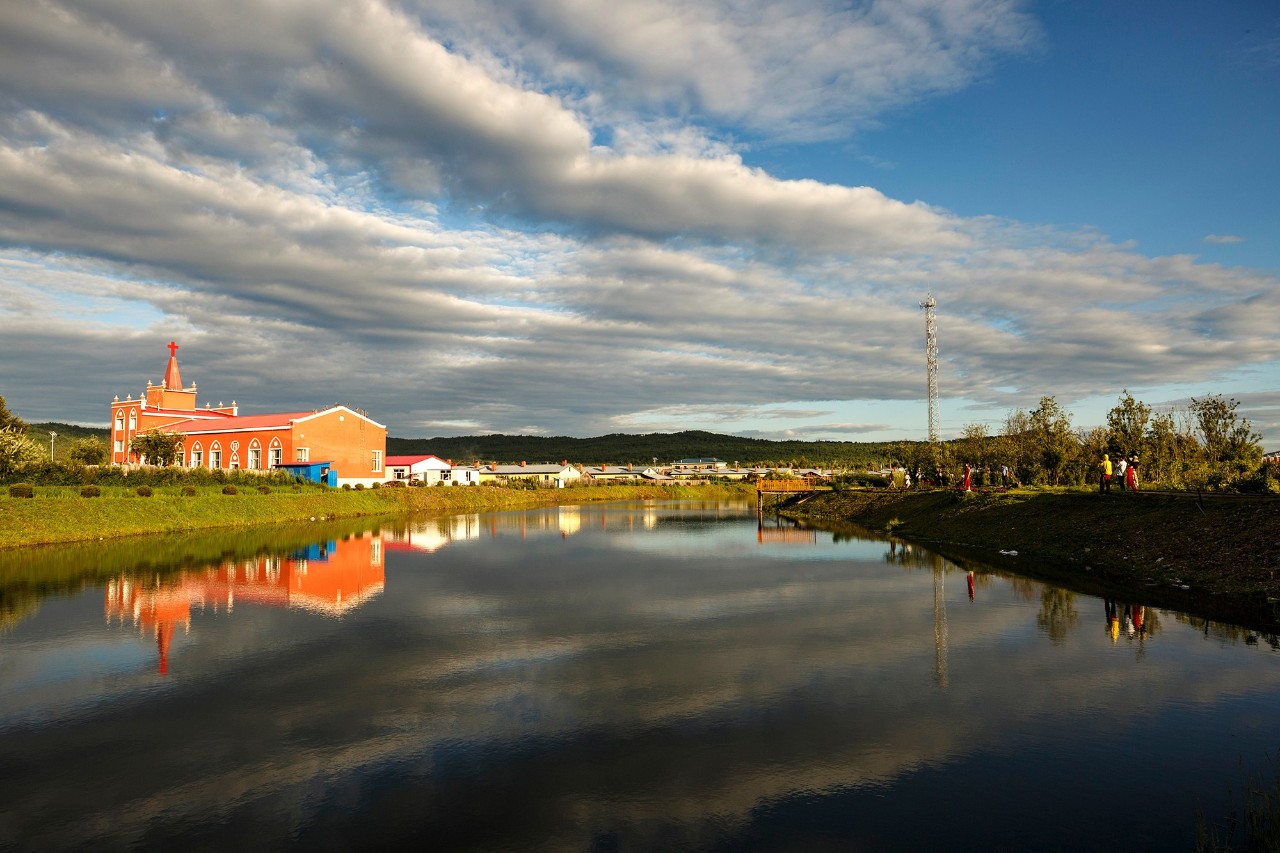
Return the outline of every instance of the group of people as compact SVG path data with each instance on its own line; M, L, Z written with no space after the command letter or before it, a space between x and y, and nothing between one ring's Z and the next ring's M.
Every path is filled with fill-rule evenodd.
M1139 487L1138 474L1138 457L1135 453L1127 457L1119 454L1113 464L1109 454L1103 454L1102 460L1099 464L1100 474L1100 493L1110 493L1113 476L1117 478L1120 490L1137 491Z

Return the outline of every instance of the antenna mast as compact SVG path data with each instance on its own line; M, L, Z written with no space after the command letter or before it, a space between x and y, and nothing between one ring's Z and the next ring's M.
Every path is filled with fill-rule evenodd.
M937 353L935 300L930 291L925 302L919 304L925 311L926 351L928 391L928 429L929 441L933 444L939 443L938 416Z

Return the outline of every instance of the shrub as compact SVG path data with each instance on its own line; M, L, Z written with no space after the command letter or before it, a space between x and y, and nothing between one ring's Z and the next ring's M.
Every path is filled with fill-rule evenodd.
M375 482L371 484L370 488L375 489L376 489L380 488L380 484L377 482Z
M261 494L270 494L272 490L269 486L264 485L260 485L257 490Z
M149 498L153 496L153 491L151 487L145 485L137 487L136 494L140 497Z
M403 488L407 486L404 480L390 480L381 484L381 487L390 488ZM378 487L378 484L373 484L377 487Z
M101 496L101 488L95 485L84 485L80 491L80 496L87 498L95 498Z
M222 489L222 494L227 495L235 495L239 493L235 485L227 484Z
M345 482L342 486L343 491L344 490L351 490L351 484Z
M360 483L358 483L353 487L357 490L364 490L365 488L364 484Z
M182 487L181 492L181 496L191 497L196 495L198 490L193 486L188 485Z
M29 483L18 483L9 486L9 496L15 498L34 498L34 487Z

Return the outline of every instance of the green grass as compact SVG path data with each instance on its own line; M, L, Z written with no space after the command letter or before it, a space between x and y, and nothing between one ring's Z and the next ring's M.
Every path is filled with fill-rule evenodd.
M0 548L104 539L147 534L167 534L209 529L271 525L314 518L335 518L412 513L450 514L586 502L656 498L745 499L755 492L741 485L675 486L600 486L529 490L488 487L344 489L324 489L314 486L273 486L270 495L243 486L236 495L223 495L221 484L196 486L196 496L182 496L182 485L154 485L152 498L138 496L133 486L101 486L101 497L82 498L79 486L37 486L34 498L12 498L0 493Z

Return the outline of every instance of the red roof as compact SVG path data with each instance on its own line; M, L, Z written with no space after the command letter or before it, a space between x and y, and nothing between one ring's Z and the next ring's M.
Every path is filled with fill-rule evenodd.
M408 466L430 459L436 459L447 464L447 462L431 454L423 455L412 455L390 456L385 459L385 465Z
M171 424L166 428L186 434L236 431L242 430L288 429L293 421L315 414L309 410L304 412L279 413L250 416L231 417L211 422L203 419L191 419Z

